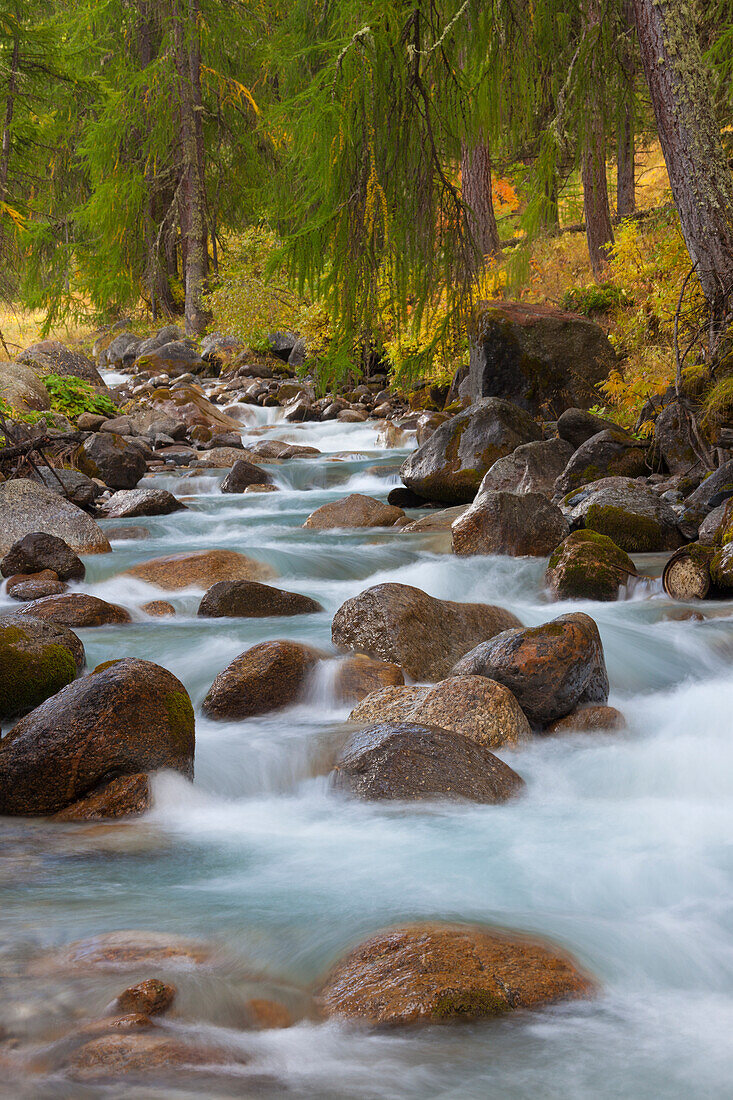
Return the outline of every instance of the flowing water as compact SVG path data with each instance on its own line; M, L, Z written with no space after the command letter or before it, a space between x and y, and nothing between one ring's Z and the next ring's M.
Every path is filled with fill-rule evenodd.
M239 722L215 723L200 716L200 703L214 676L237 654L262 639L292 638L330 649L330 618L342 602L370 585L389 580L413 584L440 598L499 603L531 626L572 608L548 602L542 589L543 560L450 556L441 537L371 530L342 533L301 529L315 507L355 491L384 496L406 451L380 449L373 425L273 423L281 411L243 408L243 431L317 446L322 455L268 466L280 492L226 496L217 491L223 472L173 471L144 481L170 489L190 505L186 513L129 522L150 528L148 540L114 542L114 554L88 558L86 590L132 609L133 624L81 631L89 665L128 654L157 661L183 680L197 708L196 782L169 775L156 779L154 811L138 822L82 826L4 819L0 855L0 1031L19 1057L31 1050L45 1073L0 1086L18 1097L282 1097L371 1100L530 1100L720 1098L731 1095L733 995L733 606L706 604L706 621L683 620L652 579L615 604L573 604L595 616L603 638L612 688L610 701L628 716L627 732L542 739L504 757L528 782L525 796L501 807L439 804L407 807L350 803L330 795L326 775L333 749L344 739L347 709L332 698L329 662L322 664L305 699L287 711ZM344 950L379 927L417 917L481 921L542 934L567 947L602 983L595 1000L500 1022L382 1034L308 1020L282 1030L242 1031L242 1005L251 996L274 996L297 1012L306 991ZM117 929L142 929L203 939L216 945L217 966L176 973L179 1012L165 1026L221 1041L250 1060L204 1085L197 1076L136 1086L73 1084L53 1067L53 1042L76 1022L100 1015L128 975L68 974L36 964L40 955L80 938ZM324 613L289 619L199 620L194 615L202 592L165 593L119 575L128 565L163 554L212 547L232 548L275 566L281 587L310 594L323 603ZM157 596L175 604L176 619L150 619L139 606ZM660 561L641 561L649 577L658 576Z

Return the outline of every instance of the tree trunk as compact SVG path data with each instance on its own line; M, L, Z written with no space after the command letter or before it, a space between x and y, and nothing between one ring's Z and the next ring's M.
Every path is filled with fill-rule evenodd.
M499 234L493 205L492 188L491 154L488 143L483 142L475 146L463 146L461 164L462 197L468 209L468 224L475 246L483 257L497 255L501 250Z
M641 55L657 123L657 128L686 245L714 317L721 320L733 288L733 180L724 155L721 138L712 107L713 91L702 57L695 25L695 4L687 0L633 0Z
M14 40L6 100L5 117L0 148L0 201L7 198L8 186L11 140L11 129L15 105L20 57L20 47L19 38L16 32Z
M182 160L179 204L181 213L182 244L184 257L185 323L187 335L197 335L204 331L209 319L202 301L208 270L208 257L203 169L203 136L200 106L200 87L198 83L198 0L188 0L186 18L182 9L183 0L172 0L174 50L178 89Z
M634 23L633 0L624 0L624 19L626 26L624 38L620 46L620 62L626 87L626 97L622 108L618 131L617 174L617 214L619 218L627 218L635 212L635 163L634 88L636 73L634 45L635 28Z
M608 258L608 247L614 241L610 212L606 171L606 154L605 127L601 102L598 89L599 73L591 71L587 120L582 157L582 178L587 242L593 273L597 280L602 277ZM598 0L586 0L585 9L586 33L593 33L600 24L600 12Z

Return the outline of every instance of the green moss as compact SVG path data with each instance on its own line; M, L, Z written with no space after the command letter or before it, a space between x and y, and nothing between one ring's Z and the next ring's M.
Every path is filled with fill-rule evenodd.
M182 752L189 752L193 750L195 738L195 721L193 708L187 692L168 692L165 697L165 703L171 735Z
M0 720L29 711L73 681L76 676L76 667L73 655L62 645L50 643L33 652L25 651L16 644L26 640L25 632L15 627L8 627L0 632Z
M585 518L586 529L591 529L608 536L617 546L628 552L649 552L659 549L662 542L662 534L659 523L653 518L632 513L622 508L610 505L592 504L588 509Z
M500 1015L510 1010L511 1006L505 995L486 989L472 989L470 990L450 990L440 996L433 1009L432 1015L436 1020L459 1019L475 1019Z
M120 662L124 658L119 658L115 659L111 659L107 661L101 663L94 668L90 674L93 675L115 665Z

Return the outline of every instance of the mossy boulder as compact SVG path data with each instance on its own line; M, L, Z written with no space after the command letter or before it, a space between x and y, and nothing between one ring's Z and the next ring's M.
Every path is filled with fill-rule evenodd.
M79 638L70 630L62 626L19 614L14 614L0 619L0 721L28 712L74 680L84 665L84 647Z
M726 591L733 589L733 543L729 542L715 553L710 564L710 575L713 582L719 589Z
M476 313L469 331L471 340L469 374L471 395L474 400L495 396L509 399L536 415L554 411L555 415L570 407L588 408L598 402L597 384L605 380L618 359L604 331L592 320L550 306L501 300L483 303Z
M70 684L18 722L0 744L0 813L15 815L53 814L86 797L115 777L147 773L161 769L172 769L192 779L194 752L194 712L185 687L170 672L151 662L127 657Z
M477 646L463 657L454 667L452 675L481 675L505 685L514 695L531 723L539 727L566 715L583 703L607 703L609 684L601 640L595 621L583 612L561 616L538 627L508 630Z
M496 398L488 398L477 403L439 426L421 446L408 457L400 471L404 484L423 498L457 504L470 502L476 494L484 476L498 459L511 453L519 446L542 438L541 428L526 411L507 401Z
M647 448L621 429L613 428L601 432L588 440L578 448L555 483L555 493L562 496L582 486L607 477L622 477L633 478L643 476L650 472L647 457Z
M636 572L632 559L609 538L592 530L581 529L572 533L559 545L550 558L545 578L547 586L554 597L561 600L570 599L588 599L602 601L611 601L617 599L621 588Z
M607 536L619 547L628 553L654 552L677 549L684 540L678 526L677 517L671 506L649 487L632 479L615 477L600 480L563 498L563 508L571 523Z
M515 1011L535 1009L560 1001L592 996L596 985L571 957L552 944L501 929L464 925L422 923L382 930L355 948L333 967L320 989L316 1001L325 1017L339 1017L374 1026L396 1026L464 1022L503 1016Z

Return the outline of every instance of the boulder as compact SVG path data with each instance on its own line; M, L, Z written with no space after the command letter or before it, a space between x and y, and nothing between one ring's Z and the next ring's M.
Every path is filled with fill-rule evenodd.
M491 490L519 493L541 493L547 496L553 496L555 482L564 470L573 454L574 447L564 439L538 440L519 446L511 454L497 460L482 479L478 494Z
M429 533L443 531L450 531L454 522L467 511L470 505L460 505L449 508L444 508L432 510L428 514L401 527L401 533Z
M164 1013L173 1005L177 992L176 987L165 983L157 978L150 978L126 989L116 998L114 1006L115 1012L122 1013L141 1013L147 1016L159 1015Z
M683 540L678 527L677 516L669 504L645 485L628 478L615 477L601 479L564 498L563 506L571 523L607 536L619 547L628 553L637 553L673 550L680 546Z
M150 809L152 802L149 778L144 772L136 774L120 776L100 785L90 794L85 796L53 815L53 820L65 822L94 821L142 815Z
M225 493L243 493L251 484L272 484L272 478L259 466L240 458L235 461L231 469L220 484L220 492Z
M17 614L0 617L0 721L29 711L73 681L84 665L84 648L80 640L71 630L56 624Z
M474 501L452 525L452 551L459 555L482 554L507 554L515 556L545 556L551 553L568 533L568 524L559 508L540 493L515 493L482 489Z
M299 696L308 677L319 661L325 658L325 654L309 646L290 641L278 640L258 644L241 654L216 677L202 704L203 712L213 719L236 720L280 709L294 702Z
M137 355L133 365L137 372L151 371L157 374L165 374L172 378L179 377L185 374L196 374L204 371L205 363L196 348L185 340L174 340L151 348L148 341L142 342L136 349Z
M611 421L595 415L584 409L574 408L568 408L557 418L557 431L559 438L567 442L576 450L592 437L606 430L619 430L618 426Z
M102 491L101 487L80 471L62 468L56 468L52 470L39 465L32 474L32 479L38 481L51 491L83 509L90 509Z
M299 343L299 336L295 333L287 331L275 331L268 334L268 340L270 352L279 359L287 363L294 350Z
M729 542L715 553L710 564L710 575L714 584L723 591L733 590L733 542Z
M478 491L482 478L498 459L513 452L518 446L542 438L540 427L528 413L507 401L496 398L488 398L479 402L439 426L426 441L405 460L400 472L404 484L422 498L456 504L471 502Z
M17 412L22 413L33 411L46 411L50 409L50 398L47 390L36 374L30 367L15 362L0 362L0 399Z
M599 731L608 732L626 729L626 721L623 715L615 707L597 705L581 706L564 717L556 720L547 725L543 732L547 734L561 734L569 732L594 732Z
M132 621L129 612L121 606L109 603L97 597L83 593L68 593L61 595L54 595L33 601L21 610L21 614L71 627L94 627L116 623L128 623Z
M404 684L404 675L398 665L390 662L375 660L362 654L339 661L335 671L333 688L336 699L343 702L356 702L385 687L398 687Z
M590 997L596 989L592 981L570 957L552 944L502 929L435 923L422 923L384 930L359 945L334 967L319 990L317 1002L325 1017L340 1017L375 1026L449 1023L501 1016L514 1011L540 1008L560 1001Z
M6 589L8 596L19 601L28 601L40 599L46 596L59 595L66 591L69 586L64 582L60 581L57 574L52 570L43 570L39 572L24 574L16 574L8 578Z
M64 540L56 536L41 532L31 532L13 544L0 562L0 573L6 577L16 574L38 573L45 570L53 571L60 580L83 580L86 572L84 564Z
M733 495L733 458L721 465L702 481L685 499L685 507L680 519L680 526L689 539L696 537L698 528L710 512Z
M557 548L550 558L545 581L555 599L588 599L602 601L612 601L618 598L620 590L636 572L633 562L611 539L592 530L577 530L569 535Z
M496 748L506 745L514 745L528 738L531 733L529 724L519 704L508 688L483 676L455 676L441 681L415 702L408 715L409 721L436 726L457 733L485 747Z
M140 609L146 614L156 617L170 617L176 614L174 606L167 601L157 600L153 600L142 604Z
M375 723L352 735L339 756L331 774L331 784L335 791L368 801L394 800L461 799L488 804L502 803L520 793L525 784L518 775L484 746L456 733L431 725L409 721L385 722Z
M28 479L13 479L0 484L0 553L6 554L14 544L30 533L50 534L64 540L74 552L88 554L109 552L111 548L107 539L98 525L88 515L75 505L46 488Z
M262 459L258 459L252 452L229 446L224 447L215 447L197 455L197 467L202 468L224 469L232 467L244 458L257 461L265 461ZM267 476L264 472L260 471L259 480L261 481Z
M130 489L116 491L106 503L104 509L106 518L129 518L162 515L167 515L182 510L186 510L186 506L168 491L163 489Z
M438 680L447 676L458 658L479 643L509 628L522 625L512 613L492 605L455 602L437 599L414 587L396 583L386 583L371 587L343 604L337 611L332 623L332 637L334 645L399 664L412 679Z
M610 476L633 478L643 476L650 472L646 449L621 429L615 428L602 431L582 444L570 459L565 469L555 482L555 492L562 496L582 486Z
M97 351L93 350L99 366L107 365L117 369L130 366L136 357L137 349L142 342L141 338L129 331L119 332L109 340L104 348L96 344Z
M200 588L206 590L219 581L247 580L266 580L274 576L274 570L269 566L235 551L220 549L189 552L152 559L132 567L124 572L122 576L130 576L167 590L179 590L189 588Z
M53 814L86 796L113 777L171 768L192 779L194 751L194 713L186 689L170 672L151 662L127 657L68 685L19 721L0 743L0 813L12 815Z
M99 432L88 437L75 454L75 460L80 470L91 478L97 478L113 489L134 489L146 471L146 461L139 448L118 434Z
M363 725L370 725L376 722L399 722L408 717L413 709L430 691L430 686L412 686L390 685L378 689L361 699L349 715L349 721L357 722Z
M508 630L477 646L458 661L453 670L453 675L480 675L502 683L510 690L533 725L540 726L566 715L583 703L607 703L609 685L601 639L595 621L581 612L561 616L536 628Z
M255 581L237 580L216 582L206 593L200 603L197 614L202 617L255 617L286 616L317 613L323 610L322 605L308 596L281 590Z
M321 529L379 527L390 527L400 520L406 515L402 509L382 502L374 498L360 494L354 493L343 499L323 505L310 514L303 525L306 528Z
M41 375L54 374L81 378L97 387L106 389L105 383L94 364L89 358L80 352L71 350L58 341L46 340L27 347L19 356L19 361L36 369Z
M654 423L654 440L657 448L671 474L682 473L700 465L700 461L690 441L690 431L687 419L682 415L678 402L672 402L662 409Z
M213 431L230 430L241 431L242 425L224 413L205 397L199 388L192 384L179 384L173 391L162 387L154 390L147 400L152 404L156 419L165 416L184 423L189 430L197 426L208 428Z
M617 361L616 353L601 327L587 318L545 305L505 301L482 303L471 325L469 371L471 395L474 401L495 396L511 400L535 415L551 411L556 414L570 407L588 408L599 401L597 385L605 380Z

